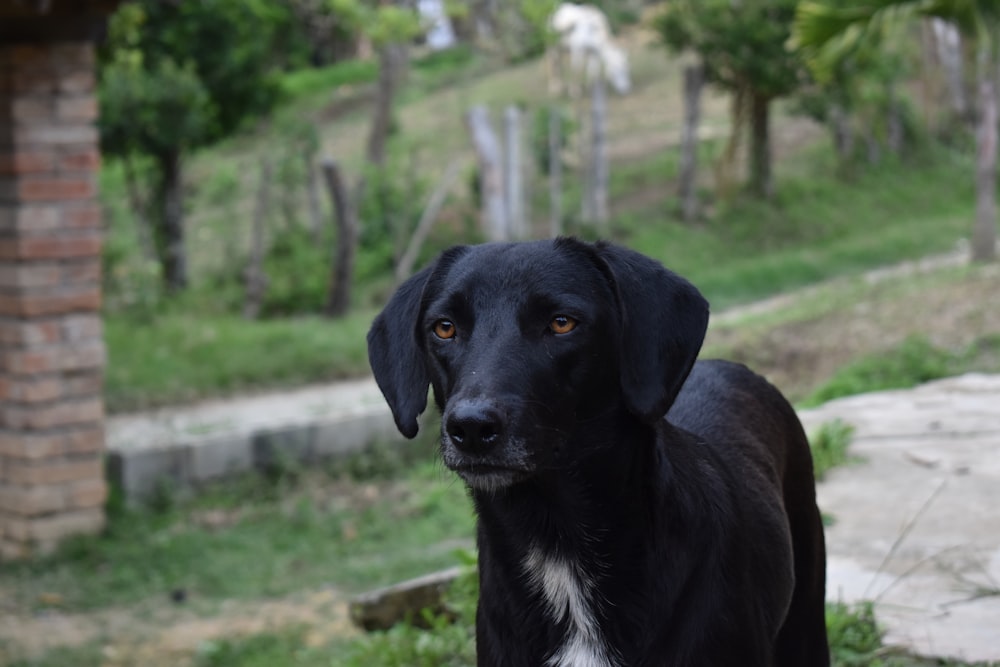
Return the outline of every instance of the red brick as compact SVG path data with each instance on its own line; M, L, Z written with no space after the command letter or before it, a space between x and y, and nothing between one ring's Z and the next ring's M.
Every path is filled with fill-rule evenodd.
M65 71L61 72L57 78L56 84L60 93L89 93L95 90L95 76L93 67L78 67Z
M16 541L27 543L34 542L37 549L43 552L51 550L56 542L60 539L73 534L99 532L105 525L104 513L99 508L74 511L70 513L63 513L43 518L12 520L7 523L7 537Z
M0 265L0 288L32 288L52 286L61 284L63 279L63 267L55 263L34 263L28 264L18 263L12 264Z
M92 69L95 62L95 51L93 45L90 41L75 41L71 42L56 42L49 47L52 60L57 66L63 69Z
M27 322L16 320L0 320L0 344L34 346L54 343L60 341L62 336L61 321L54 320Z
M14 142L17 146L69 144L96 145L98 138L97 129L91 124L78 122L76 123L52 123L33 125L23 125L15 126L12 133Z
M44 373L68 372L99 369L106 364L106 354L103 341L97 340L91 342L68 345L55 345L42 348L14 349L7 350L3 356L3 370L12 375L29 375Z
M17 195L21 200L30 201L90 199L97 196L97 188L93 178L38 177L22 179L18 182Z
M45 94L43 95L20 95L12 99L10 105L10 117L17 123L29 124L34 123L51 122L54 107L52 95Z
M100 395L103 388L103 374L99 372L93 372L81 373L63 377L60 383L60 390L62 394L67 397L83 397Z
M103 324L100 315L96 314L77 314L67 316L61 319L59 323L62 328L62 335L63 339L69 342L77 342L103 338Z
M63 226L68 229L77 229L100 228L102 223L102 210L99 204L93 203L86 203L69 207L68 205L63 211L62 216Z
M71 235L67 234L56 236L25 236L14 240L6 239L0 240L0 259L63 259L85 257L99 257L101 247L101 238L99 234L90 233Z
M4 153L0 154L0 175L16 175L51 172L56 164L52 153L37 151L31 152Z
M67 454L78 454L103 453L105 449L105 435L104 430L101 424L91 426L75 428L65 434L65 439L63 444L64 450Z
M7 350L3 357L3 370L10 374L25 375L58 371L59 356L57 348L48 348L44 349L21 349Z
M28 94L46 94L54 92L57 86L57 79L54 72L50 68L33 66L27 63L23 66L14 68L8 75L7 83L10 91L19 95Z
M58 229L61 225L61 212L64 205L56 204L19 204L0 205L0 232L32 232Z
M69 435L61 433L33 433L17 432L0 430L0 455L21 459L43 459L61 455L65 452L69 452L73 435Z
M103 368L106 364L106 350L102 339L98 339L90 342L80 343L61 347L58 362L61 371L83 371Z
M63 392L64 382L55 376L48 375L39 377L15 377L11 376L0 378L0 399L6 402L29 403L38 403L51 401L62 396Z
M64 510L67 506L67 488L63 485L26 486L20 485L3 485L0 489L0 508L12 514L27 517L50 514Z
M80 509L102 507L107 499L107 485L103 478L98 477L92 479L75 482L66 489L66 499L68 506L72 509Z
M48 290L38 293L24 292L13 294L0 294L0 315L23 317L36 317L69 313L95 311L101 308L101 291L98 283L88 285L78 285L71 287L64 287L57 290Z
M100 167L100 153L96 148L90 149L81 149L66 151L59 157L59 164L61 172L83 171L88 172L97 171Z
M93 121L97 119L98 115L98 109L97 98L93 95L82 95L78 96L68 97L64 96L56 98L56 114L60 119L80 121Z
M99 260L91 260L87 260L66 262L63 264L62 277L63 284L70 285L81 285L91 283L99 283L101 278L101 264Z
M7 404L0 406L0 425L15 430L37 431L100 421L103 417L103 404L99 398L69 400L39 405Z
M8 472L8 479L16 483L28 485L36 485L55 484L92 479L99 479L103 477L103 467L101 458L97 456L86 456L88 457L48 460L41 460L30 462L13 462Z

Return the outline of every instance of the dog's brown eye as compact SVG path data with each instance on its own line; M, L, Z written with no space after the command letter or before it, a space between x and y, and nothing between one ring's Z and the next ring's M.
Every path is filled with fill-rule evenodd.
M455 326L450 320L440 320L435 323L433 331L438 338L447 340L452 338L455 336L456 330Z
M576 320L568 316L558 315L552 319L549 325L550 330L557 335L569 333L571 331L578 325Z

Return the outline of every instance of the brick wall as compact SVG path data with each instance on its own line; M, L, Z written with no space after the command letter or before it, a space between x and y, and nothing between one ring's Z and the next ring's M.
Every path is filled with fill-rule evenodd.
M104 523L103 426L102 373L105 360L100 314L101 212L96 198L98 161L93 45L88 41L27 44L0 44L0 558L21 556L51 548L58 539L72 533L98 531Z

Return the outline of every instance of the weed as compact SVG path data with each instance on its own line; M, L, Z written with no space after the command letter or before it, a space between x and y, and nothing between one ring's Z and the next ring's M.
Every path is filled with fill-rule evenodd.
M987 355L997 345L993 339L987 339L960 353L954 353L934 346L923 336L912 336L897 347L888 351L862 358L841 368L831 379L817 389L803 403L807 406L814 406L839 397L889 389L906 388L950 375L965 360L976 358L979 354Z
M814 475L816 480L822 480L830 469L847 463L849 459L847 452L855 428L839 419L823 423L818 430L810 439L810 445L813 459Z

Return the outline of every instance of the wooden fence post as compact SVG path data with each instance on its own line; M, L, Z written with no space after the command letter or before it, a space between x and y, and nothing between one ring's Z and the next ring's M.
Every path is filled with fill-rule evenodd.
M528 224L525 213L523 183L523 169L521 149L521 111L516 105L508 105L505 110L505 149L503 158L505 195L508 228L510 237L516 239L522 239L527 236Z
M357 240L357 224L353 207L348 198L339 166L333 158L326 158L320 163L332 202L337 232L336 244L331 271L329 292L325 312L329 317L337 317L346 313L350 305L350 295L355 251Z
M548 128L549 174L550 219L550 235L555 238L563 233L562 216L562 154L561 115L559 109L554 105L549 108Z
M482 205L482 222L487 238L493 241L504 241L510 238L507 212L504 195L505 191L503 180L501 150L500 144L490 124L489 113L485 106L477 105L468 110L466 117L468 127L477 156L479 175L480 193Z
M591 147L586 191L583 198L587 203L584 209L584 220L595 224L601 232L606 232L609 217L608 200L608 170L606 129L607 103L606 86L603 76L596 76L591 85Z
M679 179L679 195L683 220L690 222L698 216L698 201L696 183L698 143L698 129L700 122L700 101L704 80L704 72L701 63L694 65L689 65L684 68L683 92L684 116L681 143L681 155Z

